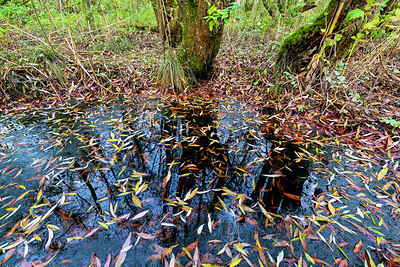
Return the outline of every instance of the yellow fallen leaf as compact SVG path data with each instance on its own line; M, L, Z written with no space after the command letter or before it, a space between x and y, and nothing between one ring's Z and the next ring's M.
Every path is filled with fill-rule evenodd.
M387 167L383 168L378 174L377 179L380 180L385 176L388 170Z
M335 214L335 209L332 205L328 200L326 200L328 207L329 210L333 217Z

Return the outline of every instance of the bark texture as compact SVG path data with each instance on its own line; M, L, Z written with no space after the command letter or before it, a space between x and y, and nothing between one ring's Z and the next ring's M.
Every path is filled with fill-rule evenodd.
M166 42L169 47L176 47L180 44L182 36L181 37L182 32L180 22L180 16L179 7L175 4L174 4L173 0L151 0L152 6L157 19L159 30L163 42Z
M181 64L192 72L197 77L206 77L212 69L212 65L219 50L222 38L224 23L223 21L219 21L218 25L214 25L212 31L206 18L209 14L207 12L210 6L214 5L219 9L224 9L230 4L231 0L224 1L212 0L178 0L176 3L171 0L152 0L153 7L158 20L160 32L163 40L168 42L168 47L176 47L178 50L178 56Z
M325 58L334 61L347 55L354 41L350 38L357 33L368 19L358 19L348 22L345 17L351 10L358 9L364 10L368 4L366 0L331 0L326 8L316 19L312 24L303 26L285 39L279 51L276 63L276 71L280 72L288 70L294 73L299 73L306 70L314 55L319 53L324 41L338 33L342 34L342 38L338 41L334 47L330 48L335 50L327 53ZM327 33L331 27L331 35ZM370 15L374 15L373 11Z
M215 58L220 48L222 37L224 24L221 22L213 27L213 30L210 30L209 24L206 18L209 7L206 0L200 0L196 1L183 1L180 4L182 18L181 22L182 28L182 41L178 53L181 63L192 71L195 76L200 77L207 76L210 72ZM213 4L218 1L210 1Z

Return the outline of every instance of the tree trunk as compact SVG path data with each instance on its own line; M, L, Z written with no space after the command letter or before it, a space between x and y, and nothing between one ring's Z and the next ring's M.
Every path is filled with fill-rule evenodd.
M278 11L278 7L276 2L272 0L262 0L262 2L269 15L274 18L277 15Z
M178 52L180 62L186 67L191 70L196 77L205 77L211 71L213 62L219 50L222 38L223 30L223 22L219 22L219 24L214 26L211 31L208 21L204 18L208 15L207 11L209 7L206 0L199 0L197 1L182 1L180 4L181 13L182 17L181 21L182 29L182 42ZM217 1L214 0L209 3L217 5Z
M205 17L209 16L208 11L210 7L214 5L219 10L226 8L233 0L227 0L222 2L217 0L177 0L178 6L173 6L173 0L152 0L153 7L157 18L161 35L163 39L169 47L178 47L177 53L180 62L183 67L191 71L194 76L199 77L206 77L211 71L213 62L219 50L222 38L224 22L219 16L218 23L210 29L209 20Z
M159 32L163 41L163 42L167 42L168 47L176 47L180 44L181 40L181 27L179 23L180 18L179 13L179 7L174 5L173 0L150 0L153 7L154 12L156 16L159 28Z
M367 0L330 0L327 7L316 19L313 24L304 26L287 37L284 41L279 51L276 63L276 70L280 72L288 70L294 73L299 73L306 70L314 56L319 54L324 42L328 40L337 34L342 35L341 39L336 41L336 45L330 48L335 50L330 53L326 53L325 59L333 61L348 55L349 50L354 42L351 37L357 34L368 19L356 19L349 22L345 19L348 12L357 9L364 10L368 5ZM371 11L371 17L376 11ZM375 10L379 9L372 7Z

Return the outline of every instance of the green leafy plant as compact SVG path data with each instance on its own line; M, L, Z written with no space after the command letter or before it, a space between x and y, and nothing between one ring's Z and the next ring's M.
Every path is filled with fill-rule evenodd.
M382 119L381 121L392 126L394 128L400 128L400 121L399 121L395 119L391 118L392 119Z
M361 20L363 20L365 16L365 12L362 10L357 8L357 9L351 11L347 14L346 19L347 21L351 21L356 19L361 18Z
M239 19L239 16L236 14L237 10L240 6L241 5L235 2L231 4L226 8L222 9L219 9L215 4L211 5L211 3L207 2L209 6L209 9L207 10L208 16L204 17L206 18L210 28L210 31L212 31L214 27L218 27L221 22L226 23L224 24L230 25L231 22L230 17L232 16ZM221 5L223 3L219 2L218 1L217 5Z

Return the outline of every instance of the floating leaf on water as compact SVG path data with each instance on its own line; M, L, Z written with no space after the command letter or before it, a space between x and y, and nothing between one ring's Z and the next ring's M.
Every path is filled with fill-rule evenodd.
M138 207L142 208L142 203L138 197L136 195L132 194L132 200L134 205Z
M184 199L184 201L186 201L194 197L196 194L199 188L195 188L193 191L191 190L188 192Z
M149 212L149 210L148 210L141 212L133 217L131 220L136 220L141 218Z
M109 226L106 224L102 222L97 222L97 223L106 229L109 229Z
M126 169L126 165L125 164L122 168L122 169L117 176L119 177L125 170Z
M169 168L167 175L163 180L163 188L165 188L169 181L171 177L171 170L172 164Z
M297 201L301 201L301 196L293 194L287 193L282 193L289 198Z
M381 170L378 174L377 179L380 180L385 176L388 170L388 168L386 167L382 169Z
M284 257L284 251L283 250L278 254L276 262L276 266L280 266L279 265L282 261Z
M276 247L286 247L290 246L289 242L285 240L279 242L273 245Z
M132 245L130 245L131 235L132 233L130 232L127 238L124 243L120 252L121 253L126 253L131 247L132 249Z
M212 222L210 214L208 214L208 223L207 223L210 234L212 233Z
M174 245L166 249L163 254L166 255L167 255L172 252L173 248L177 247L179 244L175 244L177 245Z
M0 263L0 265L2 265L9 260L12 256L16 249L15 247L11 249L7 251L7 252L4 256L3 260Z
M357 207L357 212L360 217L364 219L364 215L362 211L361 211L359 207Z
M3 216L0 218L0 220L4 220L3 219L5 220L12 216L14 214L18 211L21 205L20 205L16 208L12 208L12 210L11 208L12 212L8 214L7 213Z
M229 264L229 267L234 267L238 265L242 260L242 258L239 258L233 261Z
M197 233L199 236L202 232L204 225L205 224L203 224L199 226L197 230Z
M152 239L158 236L150 234L144 233L136 233L138 236L144 239L149 240L147 239Z
M234 243L233 246L236 250L237 251L242 254L242 255L247 256L248 254L243 248L241 243L240 242L238 243Z
M308 253L304 252L305 255L307 260L313 264L315 265L315 261Z
M353 250L354 253L356 253L362 250L363 246L362 240L358 242L355 246Z
M52 224L47 224L46 227L56 231L59 231L61 229L57 226Z
M53 240L54 233L52 229L48 228L48 237L47 241L45 245L45 250L48 250L51 244L52 238Z
M335 217L335 211L336 211L334 207L332 205L329 200L326 200L328 207L329 210L333 217L334 215Z
M38 241L42 242L42 240L39 235L35 234L34 235L34 239Z
M163 223L165 222L161 223L162 226L169 227L175 227L177 226L171 223Z
M115 262L115 267L121 267L124 262L126 258L126 253L121 253L117 255Z

